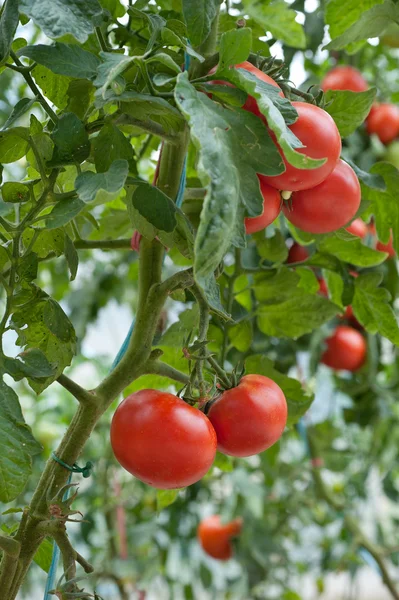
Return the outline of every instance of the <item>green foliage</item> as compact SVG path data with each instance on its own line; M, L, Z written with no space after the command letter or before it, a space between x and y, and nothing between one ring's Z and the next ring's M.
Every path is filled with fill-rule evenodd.
M182 0L183 13L187 29L187 33L191 43L194 47L199 45L206 40L210 32L213 21L217 13L218 0Z
M54 46L43 45L25 46L18 53L18 55L27 57L44 66L56 74L71 77L86 79L95 79L100 61L97 56L81 48L75 44L67 44L56 42Z
M0 18L0 65L4 63L8 57L17 26L19 21L18 0L6 0L2 7L3 9Z
M369 113L376 95L376 89L372 88L366 91L357 93L349 91L330 90L326 93L325 98L327 103L326 110L333 118L337 126L341 136L344 138L353 133L363 122Z

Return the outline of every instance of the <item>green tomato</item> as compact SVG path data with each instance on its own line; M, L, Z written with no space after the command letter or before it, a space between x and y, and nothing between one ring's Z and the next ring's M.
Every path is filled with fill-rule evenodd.
M399 140L395 140L397 141L392 142L387 148L384 158L387 162L389 162L394 165L398 170L399 168Z

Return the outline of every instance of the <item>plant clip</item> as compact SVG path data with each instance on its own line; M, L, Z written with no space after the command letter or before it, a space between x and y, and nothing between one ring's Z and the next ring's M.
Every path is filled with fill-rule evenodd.
M90 477L93 467L94 466L92 462L88 461L84 467L81 467L76 463L72 466L69 465L56 456L54 452L52 452L51 456L55 461L68 470L73 473L77 473L82 474L83 477L86 478Z

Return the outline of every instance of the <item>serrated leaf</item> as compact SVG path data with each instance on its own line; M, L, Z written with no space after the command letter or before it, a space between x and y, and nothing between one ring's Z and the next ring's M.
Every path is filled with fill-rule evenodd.
M65 233L65 246L64 250L65 256L70 272L70 280L73 281L76 277L77 271L78 269L79 259L77 251L72 241L69 236Z
M0 456L0 500L5 503L12 501L22 492L31 474L32 466L32 456L39 453L42 448L34 438L29 427L25 423L16 393L2 381L0 381L0 445L1 449Z
M355 131L363 122L369 113L376 95L376 88L371 88L363 92L358 92L335 90L327 90L325 97L327 104L325 109L333 118L339 130L341 137L346 137Z
M42 30L49 38L59 38L67 34L73 35L76 39L82 43L86 41L89 34L93 32L94 28L94 24L99 24L102 9L97 0L20 0L20 11L30 17Z
M15 162L24 156L28 149L28 142L29 130L21 127L16 127L0 132L0 163L5 164Z
M177 500L179 494L184 488L179 489L161 490L157 490L156 496L157 498L157 511L159 512L172 504Z
M352 307L356 317L366 330L372 333L378 333L388 339L397 346L399 346L399 330L398 321L392 308L389 303L391 298L390 294L386 289L378 287L382 279L382 274L378 273L367 273L356 278L355 283L355 291L352 303Z
M208 278L215 270L230 247L236 235L236 227L240 227L241 236L244 237L243 212L245 205L250 217L262 213L263 199L260 191L257 173L280 174L283 169L281 158L263 123L255 116L244 111L236 112L225 108L209 99L206 95L196 91L187 78L187 74L179 74L176 89L176 101L189 122L193 141L200 151L200 160L199 169L202 181L207 190L195 243L195 259L194 268L196 279L200 285L204 286ZM253 152L253 147L257 147L257 153Z
M47 573L49 572L52 560L53 550L53 543L49 539L45 538L41 543L33 558L34 562L44 571Z
M309 393L304 390L300 382L284 374L279 372L275 369L272 361L263 355L252 355L246 359L245 365L247 374L259 374L270 378L281 388L286 398L288 407L288 415L287 426L291 426L298 422L301 417L305 414L311 405L314 399L314 395Z
M52 158L48 165L55 166L59 166L65 164L73 164L82 162L90 155L90 146L88 134L82 121L73 113L64 113L59 119L55 128L51 135L51 138L54 144L54 150Z
M51 377L55 373L55 368L47 359L41 350L34 348L20 353L15 359L6 357L4 360L4 365L6 372L12 376L16 382L25 377L30 377L38 379Z
M18 182L6 182L1 188L1 195L4 202L17 203L22 203L26 202L30 200L30 192L28 186Z
M5 0L0 17L0 65L4 64L8 58L11 46L19 21L18 0Z
M321 296L311 294L299 286L301 279L297 273L288 269L282 269L275 272L268 272L255 278L254 292L259 304L257 312L257 321L259 329L268 336L297 338L316 329L333 317L339 312L339 308L328 300Z
M212 24L216 16L217 12L218 0L182 0L184 19L187 27L187 31L190 42L194 47L199 46L208 36L210 32Z
M32 46L27 46L18 51L18 56L25 56L38 63L46 67L54 73L64 76L91 80L97 76L97 71L100 61L98 57L75 44L66 44L57 42L52 46L40 44Z
M108 171L101 173L86 172L79 174L75 181L75 188L80 199L84 202L91 202L95 200L97 193L103 189L106 193L114 195L120 192L124 185L128 174L129 169L128 162L123 159L118 159L112 163Z
M252 45L252 33L250 28L246 27L229 31L223 34L220 41L219 60L219 68L224 69L246 61L249 55Z
M46 215L46 227L49 229L57 229L67 224L81 212L85 208L86 204L79 198L73 198L71 199L66 199L59 201L48 215Z
M8 129L12 124L28 111L37 100L36 98L23 98L17 102L10 115L4 124L2 128L3 131Z
M302 26L296 20L296 12L290 8L284 0L273 0L267 3L250 0L244 0L245 11L260 25L270 32L273 36L287 45L296 48L305 48L306 44L305 34Z
M99 173L107 171L110 167L113 161L117 159L124 159L128 161L133 159L133 148L129 141L119 129L114 125L110 123L104 126L97 137L93 140L93 156L97 172Z
M339 238L337 234L335 234L322 240L318 245L318 250L323 253L330 254L342 261L361 267L366 267L375 266L382 263L386 258L386 254L372 249L364 245L359 238L355 236L351 236L346 239Z

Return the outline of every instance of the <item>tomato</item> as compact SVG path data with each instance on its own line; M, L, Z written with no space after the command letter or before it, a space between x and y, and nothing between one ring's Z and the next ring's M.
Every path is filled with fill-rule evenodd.
M288 257L286 261L287 264L295 263L297 262L301 262L309 258L309 254L306 248L295 242L291 247L289 250Z
M261 375L251 374L243 377L237 387L225 391L211 406L208 416L216 432L219 450L226 454L241 457L249 456L262 452L271 446L282 436L287 420L287 405L285 397L279 386L272 380Z
M399 108L393 104L387 103L382 103L373 107L366 121L366 129L369 134L376 134L382 143L386 144L394 140L399 134Z
M245 70L251 73L256 76L260 80L269 84L279 89L281 88L278 85L272 78L250 63L248 60L239 64L235 65L235 68L240 68ZM249 94L245 103L242 108L260 117L261 113L258 107L256 99ZM211 82L215 84L222 84L231 87L236 87L229 82L221 80L216 80ZM212 74L218 69L215 66L208 74ZM279 95L282 97L285 97L283 93L280 89Z
M272 186L280 190L295 191L312 188L325 180L335 167L339 158L341 150L341 138L334 120L327 112L317 106L301 102L292 102L298 113L298 120L288 127L303 144L304 148L296 148L297 152L316 159L327 158L326 162L322 166L315 169L299 169L289 164L284 157L281 148L277 145L282 156L286 169L284 173L276 176L265 177L266 181Z
M333 90L347 90L355 92L361 92L368 89L368 84L360 72L353 67L347 65L345 66L337 66L329 71L324 78L321 84L322 91Z
M333 171L325 181L311 189L295 192L291 198L291 205L283 205L283 212L289 221L304 231L317 234L332 232L346 225L355 215L360 205L361 197L360 186L356 174L348 164L340 160Z
M356 371L363 365L366 359L367 351L366 341L362 335L356 330L349 326L341 325L336 328L332 336L325 341L327 348L324 352L321 358L321 362L334 369L341 370Z
M128 396L118 407L113 417L111 425L111 443L116 459L128 471L142 481L152 486L163 489L181 488L193 484L205 475L214 461L217 442L215 432L209 420L203 413L172 394L155 390L145 389Z
M326 297L328 297L328 288L326 283L324 279L322 278L320 279L319 280L319 289L318 293Z
M352 221L352 222L346 229L349 233L362 239L366 236L368 232L368 228L367 226L362 219L358 218Z
M262 175L258 175L260 186L260 190L264 200L263 207L263 211L261 215L256 217L249 217L245 218L245 227L247 235L263 230L275 220L281 211L282 201L279 192L264 182Z
M213 558L221 560L228 560L233 555L233 550L231 542L231 538L239 534L242 528L242 519L238 518L225 524L222 523L219 515L214 515L202 520L198 527L197 534L199 541L204 551Z
M387 244L385 244L377 240L376 247L377 250L388 253L390 259L396 256L396 252L393 246L393 240L392 233L391 231L390 238ZM374 224L375 223L371 223L369 227L369 231L371 235L375 236L377 235L376 228Z

